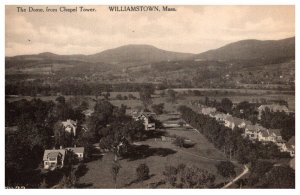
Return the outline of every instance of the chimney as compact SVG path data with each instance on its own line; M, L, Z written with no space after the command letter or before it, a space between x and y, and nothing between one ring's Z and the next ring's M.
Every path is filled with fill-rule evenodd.
M63 149L63 146L60 146L60 149Z
M74 148L76 148L76 144L74 144Z

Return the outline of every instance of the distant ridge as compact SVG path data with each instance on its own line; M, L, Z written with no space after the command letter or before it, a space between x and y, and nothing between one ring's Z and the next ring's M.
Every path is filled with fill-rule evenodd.
M265 59L284 58L295 57L295 37L279 40L268 40L264 41L251 39L234 42L217 49L211 50L198 54L197 54L192 57L193 59L214 60L238 60L261 59Z
M88 56L89 60L96 62L96 61L109 62L114 64L117 63L128 63L139 62L144 63L164 61L175 60L180 60L184 59L193 55L194 54L187 53L173 52L160 49L157 48L151 45L139 45L129 44L131 45L126 45L112 49L106 50L102 52Z
M198 54L184 53L168 51L157 48L151 45L135 44L126 45L111 49L106 50L92 55L84 55L80 54L74 55L61 55L49 52L44 52L39 54L29 55L22 55L11 57L6 57L6 65L16 65L19 63L26 64L26 61L34 61L38 62L45 61L49 62L54 61L75 61L93 63L100 63L126 65L124 64L135 65L140 65L158 62L167 61L190 60L194 60L198 59L205 60L241 60L264 59L293 58L295 57L295 37L279 40L270 40L264 41L251 39L234 42L217 49L211 50Z

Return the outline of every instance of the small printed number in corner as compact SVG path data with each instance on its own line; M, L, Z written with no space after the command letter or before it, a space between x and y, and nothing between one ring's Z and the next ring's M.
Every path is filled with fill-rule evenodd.
M25 186L5 186L5 189L25 189Z

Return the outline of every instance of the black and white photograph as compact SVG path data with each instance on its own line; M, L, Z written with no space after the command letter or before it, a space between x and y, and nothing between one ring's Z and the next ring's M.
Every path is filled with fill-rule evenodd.
M71 5L63 4L5 4L4 50L5 82L5 131L2 123L4 142L4 186L6 190L13 189L277 189L295 189L295 52L295 5L191 5L153 4L99 5L85 4Z

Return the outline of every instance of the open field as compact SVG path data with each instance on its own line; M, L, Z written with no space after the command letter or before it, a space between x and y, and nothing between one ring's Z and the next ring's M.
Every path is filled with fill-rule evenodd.
M166 165L172 165L176 166L181 163L191 166L193 165L208 171L216 176L215 184L224 182L224 178L217 174L215 166L220 160L224 160L226 159L223 154L210 143L200 134L190 129L182 128L178 128L176 129L167 129L166 133L174 135L183 136L191 140L197 144L190 148L179 148L170 142L164 142L157 138L136 143L140 148L144 147L145 149L141 154L132 158L121 159L119 164L123 167L120 170L117 183L117 188L147 188L151 186L154 186L158 188L168 188L167 184L163 184L156 186L158 182L162 181L166 177L162 174ZM105 154L102 159L86 163L88 169L87 173L82 177L80 178L79 182L83 184L94 184L89 187L98 188L113 188L114 184L110 170L113 158L113 154ZM136 169L140 163L145 163L149 166L150 172L150 178L144 182L136 183ZM238 173L242 170L238 167L236 171Z
M192 141L195 145L188 148L180 148L176 146L170 141L162 141L159 136L144 141L136 142L135 144L139 148L140 152L131 157L119 160L122 167L118 175L117 188L168 188L169 186L163 182L165 178L163 174L166 165L171 165L176 166L182 162L188 166L195 166L208 171L216 176L215 184L219 184L227 181L222 176L218 175L215 165L219 162L226 159L223 153L217 149L201 134L197 131L189 127L179 127L175 128L168 128L162 131L163 134L167 136L181 136ZM109 153L104 155L102 159L86 163L88 171L84 176L80 178L79 183L94 188L114 188L114 184L110 170L112 165L113 155ZM145 163L149 166L150 172L150 178L143 182L136 182L136 169L141 163ZM176 123L180 118L177 113L159 115L158 119L164 122ZM241 166L237 164L236 171L238 175L242 170Z
M253 102L260 101L261 99L270 100L283 100L288 101L289 109L293 111L295 110L295 94L286 94L279 91L246 89L231 89L233 93L237 91L246 93L242 95L236 95L230 94L230 90L227 95L208 96L211 100L215 99L220 102L224 97L231 99L232 103L237 103L242 101L246 101ZM154 95L152 99L153 104L164 103L166 111L172 112L176 111L178 105L186 105L192 100L197 100L204 99L204 96L185 96L177 100L176 104L172 104L169 102L167 97L161 97L158 95ZM131 94L139 99L139 92L110 92L111 103L119 107L122 104L126 105L131 108L135 109L134 108L142 106L142 102L139 100L117 100L115 99L118 94L123 96L127 96ZM95 96L76 96L76 97L86 101L89 103L91 108L94 106L96 98ZM30 96L11 96L6 98L6 100L11 101L16 101L21 99L25 99L29 100L34 98ZM54 100L58 97L56 96L37 96L35 98L39 98L45 101ZM67 100L75 96L64 96ZM182 92L184 89L175 89ZM199 90L202 88L195 88L195 90ZM223 91L229 90L229 89L224 89ZM161 92L157 91L156 94Z

